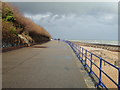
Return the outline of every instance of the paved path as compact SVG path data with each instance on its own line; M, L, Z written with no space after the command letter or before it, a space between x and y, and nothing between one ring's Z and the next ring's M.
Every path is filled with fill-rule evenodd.
M50 41L50 42L40 45L36 45L31 47L25 48L20 49L3 53L3 88L87 88L86 84L80 71L79 70L80 68L76 65L75 60L78 60L72 50L66 43L57 41Z

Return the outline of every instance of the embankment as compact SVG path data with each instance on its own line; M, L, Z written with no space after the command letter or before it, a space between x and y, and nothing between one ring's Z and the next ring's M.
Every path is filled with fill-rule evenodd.
M52 38L50 34L42 27L38 25L31 20L25 17L21 13L18 9L19 8L17 8L13 6L8 3L0 2L2 6L0 9L1 11L2 9L2 15L1 19L2 25L2 46L0 48L3 48L3 50L6 48L12 48L17 47L17 48L21 47L28 46L35 44L46 42L50 40Z

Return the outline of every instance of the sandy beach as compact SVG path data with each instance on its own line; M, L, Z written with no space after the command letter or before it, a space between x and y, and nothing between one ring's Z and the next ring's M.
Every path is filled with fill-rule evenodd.
M102 57L102 58L116 66L119 67L119 62L118 64L119 60L119 59L118 55L120 54L118 47L119 49L119 47L110 46L112 47L108 46L109 47L105 46L92 44L87 43L75 42L74 43L78 45L79 45L85 49L86 49L91 52L97 55L98 56ZM111 78L117 82L118 82L118 71L106 63L104 63L103 66L103 71L108 74ZM102 80L105 85L110 88L117 88L115 84L112 82L103 74ZM94 57L93 56L93 60L95 64L99 66L100 64L100 60ZM94 66L93 67L93 71L98 75L99 75L99 69ZM89 65L90 63L87 59L87 64Z

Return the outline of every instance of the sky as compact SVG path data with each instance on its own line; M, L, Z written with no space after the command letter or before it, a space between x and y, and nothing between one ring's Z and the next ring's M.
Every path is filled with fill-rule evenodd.
M53 38L57 38L73 40L118 40L118 3L116 2L12 2L12 4L18 7L25 17L27 17L33 20L34 22L43 27L51 34Z

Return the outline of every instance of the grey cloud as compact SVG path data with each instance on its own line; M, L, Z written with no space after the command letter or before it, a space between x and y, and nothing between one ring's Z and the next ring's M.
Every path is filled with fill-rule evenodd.
M52 36L57 38L59 37L63 39L89 39L108 40L116 40L118 37L118 24L117 3L98 3L92 2L82 3L84 2L76 3L60 3L52 3L54 2L48 3L41 3L36 2L28 3L23 2L25 3L19 2L21 3L15 3L15 2L11 4L13 4L19 7L21 11L22 12L23 12L25 16L30 18L38 24L42 26L48 30L52 35Z
M20 9L23 13L27 13L26 12L30 14L40 14L45 12L49 12L49 11L55 14L67 14L71 13L84 14L82 13L96 14L96 12L106 12L113 13L117 12L117 3L113 3L107 2L108 3L102 2L104 3L100 2L99 3L97 2L14 2L11 4L15 5L20 8Z

